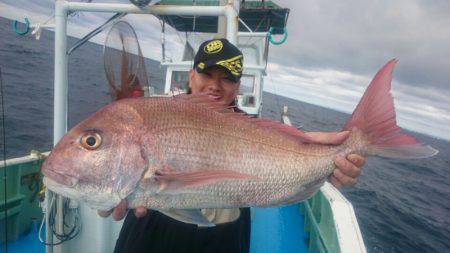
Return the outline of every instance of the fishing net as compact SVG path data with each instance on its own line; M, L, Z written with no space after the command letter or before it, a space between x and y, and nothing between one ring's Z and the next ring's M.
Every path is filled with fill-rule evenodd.
M112 99L116 100L129 97L137 97L143 95L143 88L148 86L148 78L144 60L135 31L130 24L124 21L119 21L111 27L106 38L104 46L104 64L105 72L108 82Z

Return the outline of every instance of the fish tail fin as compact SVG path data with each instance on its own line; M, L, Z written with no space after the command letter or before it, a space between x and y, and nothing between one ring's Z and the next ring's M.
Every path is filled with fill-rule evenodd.
M396 124L396 115L394 107L393 98L390 91L391 87L392 73L397 60L393 59L380 69L368 87L352 115L342 129L352 131L357 130L361 131L364 139L368 141L367 154L386 157L403 158L421 158L430 157L438 153L437 149L424 145L414 138L402 132L402 129Z

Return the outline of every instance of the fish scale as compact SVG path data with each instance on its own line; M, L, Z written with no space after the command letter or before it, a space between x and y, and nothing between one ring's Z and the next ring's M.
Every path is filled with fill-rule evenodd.
M158 128L158 133L155 137L161 152L166 155L161 162L173 161L176 157L179 163L172 164L175 170L187 168L192 170L199 169L220 169L224 167L230 169L239 169L243 172L260 175L260 181L256 184L250 181L238 182L225 182L193 189L184 189L196 196L208 195L212 192L220 192L221 200L214 195L216 205L220 206L227 205L245 205L245 203L236 203L236 198L245 202L249 199L255 199L253 205L263 205L274 202L266 192L283 189L292 185L299 185L302 179L314 176L302 169L302 164L308 165L304 157L298 157L295 153L290 155L283 150L275 149L272 144L266 147L242 137L247 134L241 130L248 130L241 126L237 127L231 124L224 124L219 128L215 128L205 133L205 126L215 125L207 122L201 125L201 130L195 129L195 120L193 125L188 123L180 124L178 128L165 121L162 125L170 126L164 130L162 126ZM141 200L135 200L135 205L159 202L151 196L155 194L149 190L142 194L137 193L136 196L142 196ZM315 152L314 158L323 159L328 159L331 165L331 158L317 156L317 150L329 154L331 149L337 148L325 147L309 149ZM191 202L180 202L188 206L177 206L177 208L186 208L199 207L202 203L197 203L191 198ZM323 169L315 168L310 170L324 175L329 174L333 166L327 166ZM177 197L172 197L173 202L178 202L175 198L186 198L182 191L176 191ZM199 112L192 114L202 118L201 112L204 108L198 107ZM224 132L232 136L238 136L233 138L221 138ZM163 209L174 204L166 202L167 206L154 206ZM175 106L171 112L169 108L164 110L176 115ZM209 119L213 120L218 115L209 115ZM279 141L279 135L275 134L273 138ZM266 140L272 137L265 132ZM184 138L191 140L184 142L179 140ZM315 164L316 160L306 159ZM167 120L172 122L174 118L166 118ZM252 196L265 196L258 199ZM210 151L205 156L205 149ZM242 195L250 196L243 199ZM298 148L303 147L297 143ZM223 132L216 133L219 129ZM182 166L176 166L182 162ZM203 201L201 196L198 200ZM160 121L162 119L152 118ZM184 146L179 143L186 143ZM251 159L241 159L246 157ZM175 195L173 192L168 194ZM225 128L232 127L232 129Z

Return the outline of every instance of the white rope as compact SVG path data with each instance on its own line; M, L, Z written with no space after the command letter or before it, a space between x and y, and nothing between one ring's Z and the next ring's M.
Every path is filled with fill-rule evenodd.
M44 214L42 219L38 234L39 241L42 243L46 244L46 242L42 239L41 234L43 226L44 225L47 212L49 212L49 210L43 208L43 214ZM53 206L54 198L53 194L50 202L50 212Z

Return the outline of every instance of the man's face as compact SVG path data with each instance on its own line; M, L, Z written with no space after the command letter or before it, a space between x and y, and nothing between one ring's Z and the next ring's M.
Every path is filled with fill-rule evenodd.
M207 94L211 99L222 102L227 105L231 104L234 100L237 94L239 87L240 83L231 81L227 74L225 69L218 67L212 67L207 69L204 73L199 73L194 69L189 72L189 86L191 90L192 94Z

